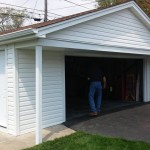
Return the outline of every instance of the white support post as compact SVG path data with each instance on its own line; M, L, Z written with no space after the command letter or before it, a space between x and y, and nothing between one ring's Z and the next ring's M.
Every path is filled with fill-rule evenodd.
M42 46L36 46L36 51L35 49L36 53L36 144L38 144L42 143Z
M147 60L145 57L143 65L143 95L144 93L143 98L143 102L146 102L147 100L147 90L148 92L147 87Z

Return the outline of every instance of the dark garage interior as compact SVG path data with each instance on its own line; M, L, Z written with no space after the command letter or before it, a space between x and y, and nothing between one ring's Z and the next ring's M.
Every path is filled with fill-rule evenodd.
M137 103L142 102L143 98L143 60L141 59L134 59L116 58L84 57L66 56L65 59L65 67L66 101L66 115L68 120L73 118L82 116L88 114L89 110L88 97L88 92L90 81L88 80L88 76L91 68L93 64L97 64L97 66L101 68L107 79L107 88L103 90L102 106L102 111L106 111L129 105L133 105Z

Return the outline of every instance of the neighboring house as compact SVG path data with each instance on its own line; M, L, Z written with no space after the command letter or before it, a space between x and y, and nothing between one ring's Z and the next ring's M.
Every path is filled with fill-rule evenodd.
M0 130L15 135L19 135L33 131L34 131L36 126L38 134L41 128L41 119L43 128L65 122L66 118L65 107L65 56L82 56L86 57L90 56L97 57L101 57L126 58L139 59L143 60L143 102L150 102L150 31L150 19L146 15L139 7L136 3L132 1L116 6L102 10L94 10L50 21L16 29L11 31L2 32L0 36L0 126Z

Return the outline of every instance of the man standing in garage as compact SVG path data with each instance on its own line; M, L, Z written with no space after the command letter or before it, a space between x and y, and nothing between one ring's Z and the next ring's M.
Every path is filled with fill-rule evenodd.
M92 65L90 69L89 78L90 82L89 93L88 98L89 96L89 103L91 111L89 115L92 116L97 116L100 112L101 107L102 95L102 89L105 89L106 87L106 78L103 73L99 66L97 66L97 63L96 65Z

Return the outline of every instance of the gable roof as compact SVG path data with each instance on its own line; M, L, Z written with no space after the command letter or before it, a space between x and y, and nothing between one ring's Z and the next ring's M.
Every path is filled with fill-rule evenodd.
M61 22L67 20L75 18L81 16L91 13L96 12L101 10L99 9L94 9L92 10L91 10L75 14L67 16L52 20L46 21L48 22L43 22L35 24L22 27L14 29L1 32L0 31L0 35L6 34L9 33L18 31L23 30L30 28L36 29L37 28L45 27L45 26Z
M0 41L4 40L8 40L11 38L28 35L35 34L36 36L38 35L39 37L44 34L53 32L70 26L80 23L97 18L98 17L102 16L125 9L130 8L147 26L150 30L150 19L142 10L134 1L129 1L131 2L126 2L118 5L103 9L95 9L80 13L64 17L52 20L45 22L40 23L22 27L15 29L2 32L0 32ZM49 29L51 30L46 31L44 30ZM41 32L40 34L38 33Z

